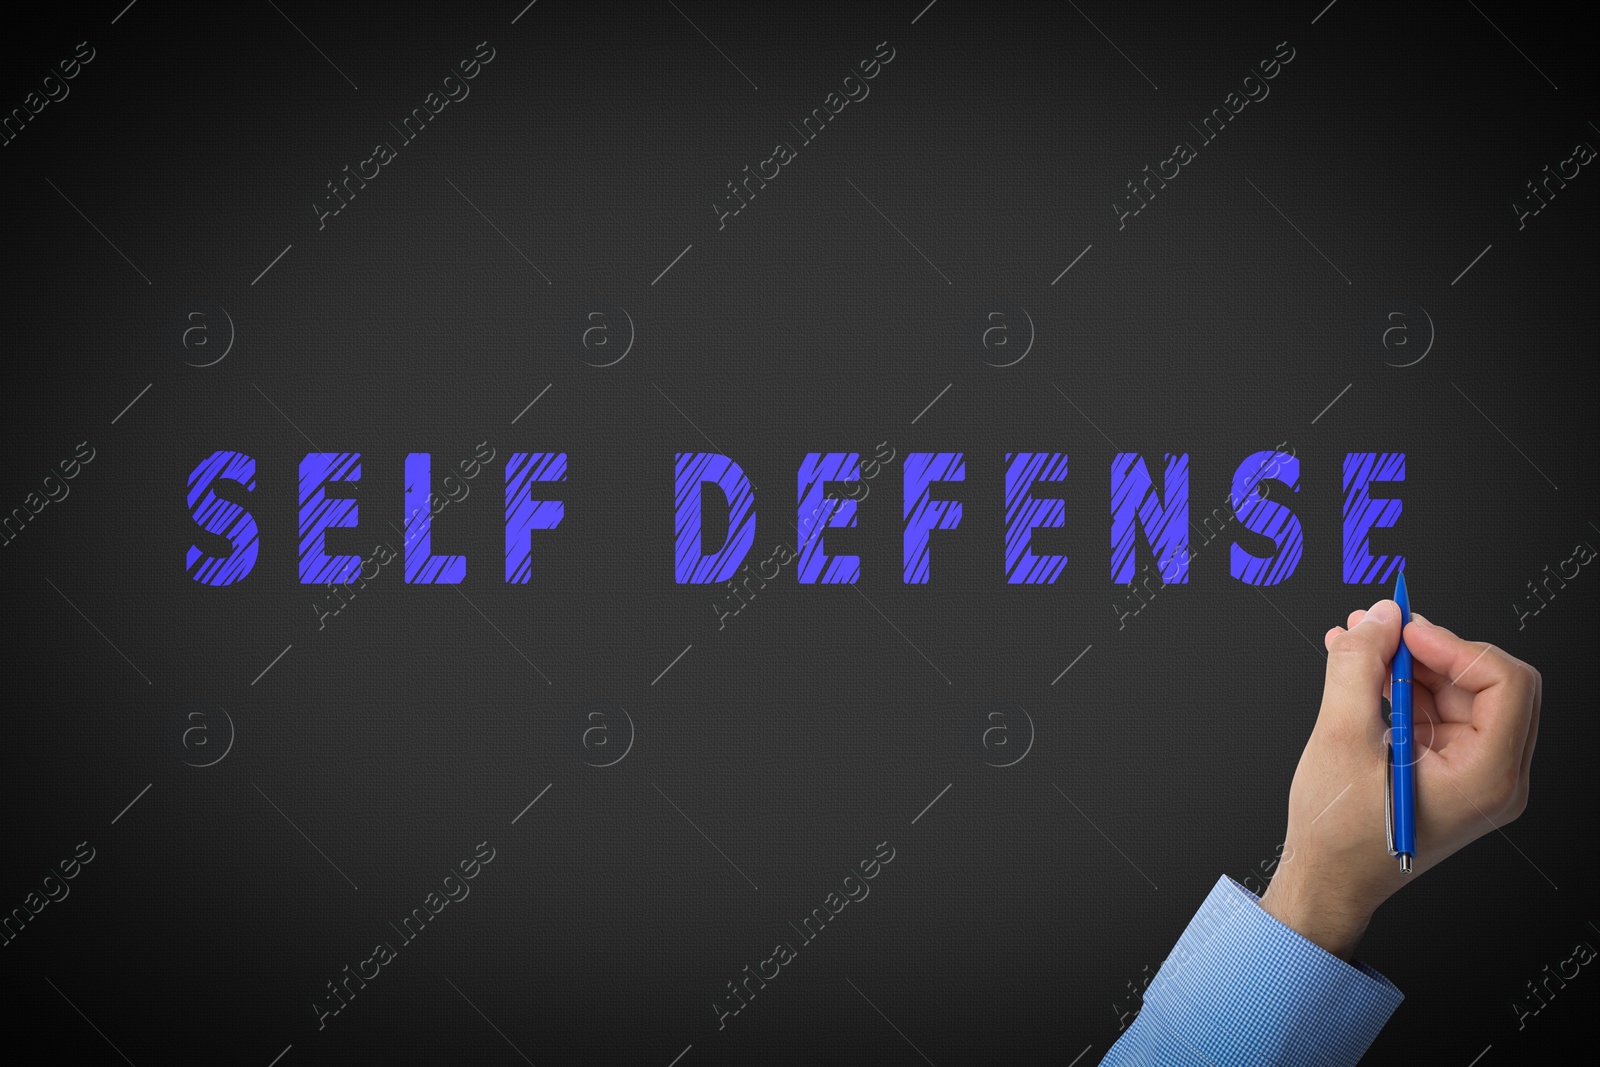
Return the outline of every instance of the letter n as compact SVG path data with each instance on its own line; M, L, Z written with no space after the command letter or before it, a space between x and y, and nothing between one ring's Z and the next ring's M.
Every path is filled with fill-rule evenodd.
M1111 466L1111 580L1121 585L1134 581L1135 527L1141 528L1158 565L1164 584L1187 584L1189 573L1189 455L1166 454L1163 484L1165 499L1155 490L1144 459L1138 454L1118 453Z

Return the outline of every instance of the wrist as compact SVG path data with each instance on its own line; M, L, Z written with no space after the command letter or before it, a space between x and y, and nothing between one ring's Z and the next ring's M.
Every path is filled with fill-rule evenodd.
M1332 955L1347 962L1351 959L1376 909L1376 905L1368 903L1361 894L1346 891L1336 879L1317 880L1297 877L1286 871L1273 880L1258 905L1274 918Z

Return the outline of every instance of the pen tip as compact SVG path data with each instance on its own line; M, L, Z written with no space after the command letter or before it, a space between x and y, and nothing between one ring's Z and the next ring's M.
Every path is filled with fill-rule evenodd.
M1400 611L1402 627L1411 621L1408 587L1403 569L1398 575L1393 598Z

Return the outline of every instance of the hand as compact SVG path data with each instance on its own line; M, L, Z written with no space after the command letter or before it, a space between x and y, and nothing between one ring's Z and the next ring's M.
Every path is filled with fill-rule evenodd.
M1538 671L1490 644L1466 641L1414 614L1403 635L1413 658L1418 828L1414 874L1404 875L1387 851L1385 835L1387 732L1379 698L1388 692L1389 667L1402 635L1397 604L1382 599L1369 610L1352 612L1347 629L1335 627L1324 637L1329 653L1323 703L1291 784L1285 856L1260 905L1273 916L1334 955L1348 961L1377 907L1398 889L1478 837L1518 817L1526 809L1530 766L1537 736L1542 682Z

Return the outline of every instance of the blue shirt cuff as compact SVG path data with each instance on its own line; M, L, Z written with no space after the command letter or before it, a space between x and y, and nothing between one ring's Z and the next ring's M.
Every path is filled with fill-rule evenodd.
M1369 965L1341 961L1274 918L1259 906L1257 897L1227 876L1220 877L1144 994L1144 1006L1135 1023L1105 1058L1104 1064L1216 1065L1253 1064L1298 1064L1346 1067L1357 1063L1404 997L1396 987Z

